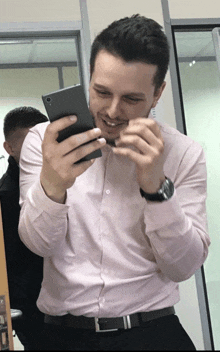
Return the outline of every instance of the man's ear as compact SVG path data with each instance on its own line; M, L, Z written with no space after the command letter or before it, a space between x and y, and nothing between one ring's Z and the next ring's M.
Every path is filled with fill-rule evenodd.
M8 154L13 156L14 154L13 149L10 143L6 141L4 141L3 146L6 151Z
M154 108L157 104L157 103L161 96L163 91L164 91L165 85L166 87L166 83L165 80L156 92L155 92L153 105L152 108Z
M91 65L89 65L89 69L90 77L90 82L91 80L91 75L92 77L91 70Z

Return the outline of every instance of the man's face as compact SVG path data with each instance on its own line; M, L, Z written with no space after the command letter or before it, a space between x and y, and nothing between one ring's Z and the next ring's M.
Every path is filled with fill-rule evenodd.
M20 155L23 142L26 136L29 131L29 128L18 128L16 131L11 134L8 140L4 142L4 147L8 153L9 155L13 156L17 163L19 163Z
M119 137L120 132L127 126L130 120L140 117L148 117L151 108L155 107L160 96L165 86L165 82L155 94L155 87L153 83L154 76L158 67L141 62L126 62L120 58L113 55L102 49L97 55L93 73L91 78L89 91L90 93L90 111L93 116L96 127L100 128L102 132L102 136L106 138L107 142L114 145L114 140Z

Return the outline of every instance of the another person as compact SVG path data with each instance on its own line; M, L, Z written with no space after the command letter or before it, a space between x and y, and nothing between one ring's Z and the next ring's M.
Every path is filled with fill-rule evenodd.
M166 85L165 80L169 62L169 44L161 26L153 20L139 15L134 15L114 22L100 33L94 40L91 51L90 110L97 128L71 137L60 143L57 142L58 132L75 123L76 118L67 116L57 121L33 127L28 135L22 148L20 181L21 189L21 214L19 226L20 237L30 250L44 257L44 277L40 294L37 303L38 307L45 315L45 329L42 336L47 336L46 344L38 349L60 350L194 350L195 346L181 324L174 310L175 304L179 302L179 282L189 279L207 258L210 241L207 231L206 206L206 166L204 153L200 145L166 124L156 121L151 114L151 109L155 107ZM74 163L98 148L102 148L102 157L78 164Z
M3 225L3 229L6 257L7 272L9 289L10 304L12 311L19 310L22 312L22 316L17 318L12 318L13 328L25 350L34 349L35 343L39 330L43 325L43 313L39 311L36 305L36 301L38 297L41 285L43 273L43 258L36 255L27 248L20 239L18 233L18 226L20 209L19 202L19 160L22 144L30 128L39 123L48 121L47 117L38 110L32 107L21 106L10 111L5 115L3 129L5 140L3 145L9 156L7 170L0 180L0 197Z

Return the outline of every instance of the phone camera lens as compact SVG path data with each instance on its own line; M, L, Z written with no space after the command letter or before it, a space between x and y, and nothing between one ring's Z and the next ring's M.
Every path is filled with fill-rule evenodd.
M46 99L49 104L51 102L51 98L49 97Z

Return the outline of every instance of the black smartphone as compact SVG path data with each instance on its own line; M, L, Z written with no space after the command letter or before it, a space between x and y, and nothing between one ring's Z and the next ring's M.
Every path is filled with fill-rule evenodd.
M72 115L77 115L77 122L70 126L59 132L59 135L56 141L60 142L72 135L81 133L94 128L93 119L88 107L84 91L82 85L76 85L65 88L55 91L41 96L50 121L52 122L62 117ZM77 162L85 161L102 156L101 150L98 149Z

